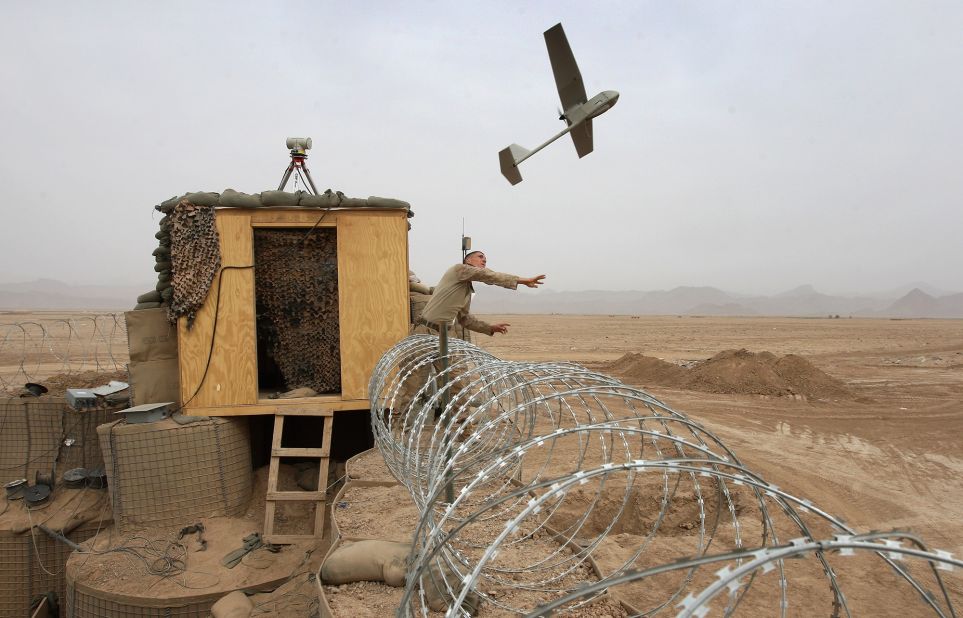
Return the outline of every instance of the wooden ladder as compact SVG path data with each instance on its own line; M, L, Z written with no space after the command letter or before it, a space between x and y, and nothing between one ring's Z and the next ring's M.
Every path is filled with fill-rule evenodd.
M327 483L333 421L333 410L317 410L311 411L299 410L283 411L279 409L275 414L268 482L265 506L264 540L274 544L290 544L307 540L320 539L324 533L326 487ZM278 491L278 480L281 457L319 458L318 491ZM275 534L274 527L277 501L314 502L316 506L314 530L312 534ZM282 440L285 416L323 416L323 432L320 448L282 448Z

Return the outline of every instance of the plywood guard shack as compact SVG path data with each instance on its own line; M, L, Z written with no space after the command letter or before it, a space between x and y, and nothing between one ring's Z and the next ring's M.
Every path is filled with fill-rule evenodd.
M222 266L190 330L184 317L178 324L180 394L186 410L193 414L215 416L274 414L315 416L340 410L367 409L367 384L374 366L383 352L408 334L407 209L366 207L331 210L296 208L218 208L215 223L219 234ZM338 308L341 392L300 399L270 399L259 386L256 313L254 236L257 229L335 229L337 248Z

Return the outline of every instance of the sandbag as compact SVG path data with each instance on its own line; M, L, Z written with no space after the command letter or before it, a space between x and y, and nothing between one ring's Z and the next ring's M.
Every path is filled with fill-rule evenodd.
M439 568L437 562L433 562L428 573L421 578L421 586L430 609L439 612L447 610L453 599L448 590L449 586L457 591L461 585L460 578L445 564ZM480 599L475 592L469 592L462 605L462 609L466 611L473 616L477 615L480 603Z
M343 198L341 201L340 206L344 208L364 208L368 206L367 200L362 198Z
M407 568L406 561L411 548L408 543L377 540L364 540L347 545L342 545L329 556L321 568L321 577L325 584L340 585L360 581L370 581L383 582L390 586L399 587L404 585Z
M161 302L140 302L135 305L133 310L135 311L158 308L161 306Z
M254 606L251 600L241 590L236 590L226 595L217 601L211 608L211 615L215 618L248 618L253 611Z
M182 197L176 196L168 199L155 207L159 212L168 213L172 211Z
M309 387L301 387L277 394L276 398L281 399L309 398L318 396L318 393L313 389Z
M369 207L380 208L390 208L409 209L410 207L410 203L404 201L390 198L386 198L375 196L369 196L367 199L367 204Z
M265 191L261 193L261 203L265 206L298 206L299 202L304 192L300 191L293 193L282 191Z
M159 277L157 284L155 285L155 289L160 292L164 290L172 287L169 274L166 278Z
M171 261L159 261L155 263L154 268L155 272L169 271L171 268Z
M196 206L218 206L219 194L212 192L195 192L193 193L188 193L183 197Z
M137 303L161 302L161 296L158 290L153 290L137 297Z
M168 302L171 300L173 292L173 287L166 287L160 291L161 296L162 300Z
M162 257L165 259L169 259L170 251L169 245L162 244L153 250L152 255L159 258Z
M260 198L260 194L251 195L238 192L232 189L226 189L221 193L219 203L223 207L232 207L255 208L263 206Z
M319 195L315 195L305 194L301 196L299 203L300 207L309 207L330 208L339 206L344 195L339 192L335 193L329 190Z

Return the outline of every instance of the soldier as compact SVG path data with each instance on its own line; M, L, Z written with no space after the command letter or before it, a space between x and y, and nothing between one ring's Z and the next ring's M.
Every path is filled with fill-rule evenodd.
M438 334L442 324L449 325L456 323L472 331L492 336L496 333L507 333L510 324L504 323L490 324L477 318L470 313L471 296L474 291L473 285L475 281L516 290L519 284L532 288L542 285L545 275L524 278L487 269L487 256L481 251L472 251L466 255L464 261L449 268L434 288L431 297L412 330L412 334ZM408 407L412 398L428 378L427 366L412 373L399 394L394 408L396 412L402 412ZM460 373L454 370L449 378L454 382L458 380Z
M410 323L412 327L418 322L427 303L430 299L433 289L421 282L421 281L413 271L409 270L409 293L410 315Z

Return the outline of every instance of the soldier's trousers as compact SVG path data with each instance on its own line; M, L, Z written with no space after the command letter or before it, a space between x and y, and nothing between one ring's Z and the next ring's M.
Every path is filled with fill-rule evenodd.
M418 393L431 378L431 369L433 365L436 375L444 371L440 360L430 364L426 363L413 371L401 386L398 393L395 397L392 409L392 414L406 414ZM451 385L450 389L451 399L456 399L466 387L468 382L465 376L465 368L456 366L449 369L447 376L448 381ZM410 334L426 334L438 336L438 332L427 326L421 324L411 327ZM412 359L406 365L416 362ZM469 407L475 407L475 404L469 404Z

